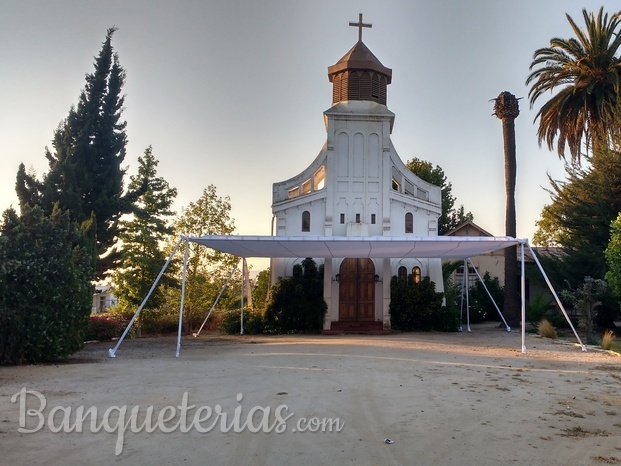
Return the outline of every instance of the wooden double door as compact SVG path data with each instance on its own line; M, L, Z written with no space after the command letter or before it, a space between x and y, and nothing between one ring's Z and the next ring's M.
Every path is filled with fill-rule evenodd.
M345 259L342 263L339 270L340 277L339 282L339 321L375 321L375 267L372 260L368 258L359 258L357 259Z

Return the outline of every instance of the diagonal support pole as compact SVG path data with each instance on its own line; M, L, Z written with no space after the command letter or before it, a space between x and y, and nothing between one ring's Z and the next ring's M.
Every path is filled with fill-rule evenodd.
M116 352L123 341L147 302L152 293L159 282L162 276L172 260L175 253L176 253L184 238L182 237L178 242L157 277L147 295L130 321L128 325L117 343L115 347L108 350L108 354L110 358L116 358Z
M479 280L493 304L495 308L500 316L502 320L505 325L507 332L510 332L511 330L510 326L507 323L502 313L493 298L490 292L485 284L483 279L474 264L470 258L466 259L471 263Z
M221 289L218 295L206 317L203 322L201 326L197 332L193 334L194 337L198 337L211 314L215 308L224 291L225 291L235 272L239 264L239 260L235 265L230 274L227 280Z
M583 352L587 352L586 346L582 342L575 329L558 296L539 261L531 246L527 244L532 256L547 284L556 301L556 302L563 314L571 328L579 343L581 347Z

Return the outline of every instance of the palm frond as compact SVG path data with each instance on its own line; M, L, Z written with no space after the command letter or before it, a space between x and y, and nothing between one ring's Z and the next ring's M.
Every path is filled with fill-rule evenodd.
M621 47L621 11L609 16L601 7L596 16L583 8L584 29L578 26L571 16L566 15L575 36L568 39L555 37L550 40L550 46L535 50L526 83L531 86L528 95L531 107L547 92L555 93L537 112L535 122L539 121L537 135L540 146L544 141L551 151L555 145L560 158L565 158L565 147L569 148L572 159L580 163L583 145L588 155L591 142L609 141L611 132L618 132L621 97L621 61L617 53Z

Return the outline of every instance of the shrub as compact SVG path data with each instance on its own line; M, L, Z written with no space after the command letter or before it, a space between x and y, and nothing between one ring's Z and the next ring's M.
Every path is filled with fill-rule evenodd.
M555 339L557 338L557 334L556 330L548 320L544 318L538 323L537 330L538 334L543 337L548 338Z
M227 334L239 334L241 327L241 309L237 309L223 312L220 324L220 331ZM261 312L257 310L244 310L244 334L259 334L263 332L264 321Z
M453 306L443 306L432 315L432 329L444 332L453 332L458 331L460 324L460 314L458 309Z
M313 259L307 258L299 265L294 266L293 277L280 278L272 289L271 296L264 317L265 324L264 331L271 333L301 333L320 332L323 327L327 306L323 298L323 266L318 269Z
M179 315L172 314L168 313L164 314L159 314L149 313L145 315L141 314L139 318L142 331L148 334L166 334L175 333L178 331Z
M114 316L121 324L120 334L124 334L123 333L131 321L134 315L136 310L132 310L125 307L119 304L107 309L107 313ZM136 331L137 324L135 321L134 324L126 336L130 338L135 338L137 332Z
M586 339L589 344L595 343L593 336L593 323L598 313L598 310L602 303L599 299L607 293L607 283L600 279L594 279L588 276L584 278L584 282L574 289L570 287L560 292L560 296L580 312L580 323L585 329Z
M552 312L548 313L546 317L553 326L558 329L568 329L571 327L567 321L566 317L558 310L554 309ZM580 320L579 316L569 316L571 322L575 329L579 326L579 320Z
M615 338L615 334L613 331L609 330L603 334L601 342L601 347L606 350L608 350L612 349Z
M539 322L545 317L551 306L551 301L543 294L538 294L534 299L530 300L530 302L526 304L526 320L531 324L536 327L538 322Z
M489 272L485 272L483 276L483 284L478 278L470 288L469 302L470 306L470 323L477 323L486 320L501 320L494 303L500 307L504 300L504 289L500 284L498 277L491 278ZM493 303L485 288L488 290L492 297L494 302Z
M107 314L91 315L89 320L89 324L85 333L85 341L111 341L112 339L120 336L124 327L124 323L122 318L118 315L105 313Z
M202 331L221 331L221 324L225 313L230 311L221 311L214 309L209 318L205 323L203 327ZM207 315L206 313L202 318L203 319L200 324L196 330L197 332L204 320Z
M391 328L398 330L422 330L441 329L438 327L450 327L450 310L442 315L442 307L443 293L435 292L435 284L427 276L419 283L414 283L411 279L401 280L394 275L391 281L391 302L389 307L391 318ZM437 320L441 314L442 318Z
M446 305L441 307L433 318L433 328L440 331L450 332L457 331L460 326L460 302L461 292L460 287L453 283L450 277L446 277L444 285L444 298Z
M84 333L87 327L92 303L93 288L90 282L94 276L93 257L89 251L85 233L87 225L81 231L70 219L69 214L56 209L48 218L39 207L30 208L24 207L20 218L12 208L5 211L0 228L0 363L37 363L64 359L84 346Z

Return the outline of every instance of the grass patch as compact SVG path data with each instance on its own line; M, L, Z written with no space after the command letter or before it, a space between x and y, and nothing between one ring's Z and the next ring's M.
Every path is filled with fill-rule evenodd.
M621 459L617 457L613 456L606 457L602 456L593 456L592 459L596 462L606 464L619 464L621 463Z
M610 330L607 330L603 335L601 341L601 347L605 350L611 350L613 347L613 342L614 344L616 338L614 332Z
M576 418L584 418L585 416L581 414L575 412L571 410L559 410L552 413L550 414L555 415L563 415Z
M604 430L598 429L594 431L590 431L579 426L577 426L570 428L566 429L562 429L562 433L558 435L562 436L576 438L584 438L590 436L597 436L606 437L610 436L610 433Z
M552 324L546 319L542 319L537 326L537 333L541 336L546 338L557 339L557 334L556 330Z

